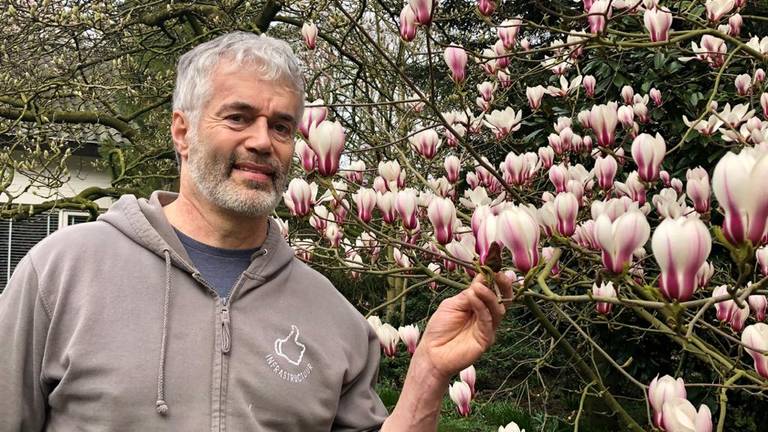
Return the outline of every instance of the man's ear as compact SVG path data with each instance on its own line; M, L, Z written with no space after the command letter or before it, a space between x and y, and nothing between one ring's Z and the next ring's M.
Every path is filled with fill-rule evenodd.
M188 116L184 112L178 111L174 111L172 115L171 132L172 141L173 141L175 149L181 160L186 160L188 154L189 146L188 136L191 127Z

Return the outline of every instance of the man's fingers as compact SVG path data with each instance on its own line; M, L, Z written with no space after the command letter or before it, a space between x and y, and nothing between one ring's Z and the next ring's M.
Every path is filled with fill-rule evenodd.
M505 308L504 305L499 303L497 295L490 289L481 282L485 279L480 275L479 281L477 275L471 284L469 290L475 294L479 300L481 300L485 307L491 315L494 329L498 327L501 319L505 312Z
M504 272L496 272L495 275L495 280L500 292L503 299L512 299L514 295L514 291L513 282ZM509 303L508 301L504 304Z

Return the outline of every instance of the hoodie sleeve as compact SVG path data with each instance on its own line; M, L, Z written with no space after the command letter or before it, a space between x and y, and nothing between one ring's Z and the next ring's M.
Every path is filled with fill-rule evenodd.
M368 324L364 323L368 334L368 344L365 365L354 378L343 387L337 411L332 430L334 432L347 432L378 431L388 414L385 407L374 388L377 379L380 356L380 349L378 339L372 330L368 329Z
M47 394L41 379L41 367L50 320L50 316L39 290L37 274L28 254L17 266L5 289L0 296L0 348L0 387L0 431L39 431L44 428L45 422Z

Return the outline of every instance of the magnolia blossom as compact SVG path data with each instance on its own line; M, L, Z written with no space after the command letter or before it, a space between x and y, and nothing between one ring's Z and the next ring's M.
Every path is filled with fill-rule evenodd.
M665 401L662 410L662 414L661 425L666 432L711 432L713 427L710 409L705 405L701 405L698 413L692 403L686 399L677 397Z
M720 20L723 16L729 13L735 6L735 0L707 0L705 6L708 20L712 22L716 22Z
M426 129L418 132L409 137L409 141L416 151L426 159L430 160L436 155L436 151L440 144L440 139L437 133L434 129Z
M520 207L512 206L508 206L498 215L497 219L498 225L497 230L498 240L512 252L512 259L516 268L525 273L538 264L539 256L538 244L540 236L540 230L538 224L529 212Z
M476 390L475 391L476 375L476 371L475 366L471 365L466 368L460 371L459 376L461 381L467 384L470 388L472 397L474 397Z
M396 193L395 207L402 221L404 228L411 230L416 228L418 224L417 212L418 208L418 195L415 189L408 188Z
M728 34L736 37L740 36L743 23L743 17L738 13L731 15L728 21L728 28L729 26Z
M623 105L618 108L617 113L617 118L624 128L631 128L634 124L634 111L631 106Z
M451 44L444 52L444 59L450 70L451 74L451 78L455 83L460 84L465 80L466 72L465 70L468 58L466 52L461 45ZM431 3L431 0L425 0L427 1Z
M592 295L598 297L617 298L617 293L614 287L612 282L602 282L600 286L593 282L592 291ZM609 302L602 302L598 301L595 306L597 313L603 314L605 315L610 314L613 306L613 304Z
M403 326L399 327L398 332L400 339L406 344L409 354L413 355L415 351L420 335L420 331L417 325L411 324L412 325Z
M427 25L431 23L432 16L433 0L409 0L409 6L413 11L416 18L416 22L422 25Z
M314 205L317 192L317 184L313 182L310 184L301 178L295 178L290 181L286 192L283 195L284 201L292 215L301 217L309 214L312 210L312 206Z
M308 49L312 50L316 48L316 40L318 32L317 26L313 22L308 21L303 24L301 31L302 37L304 42Z
M748 297L748 302L750 309L755 315L755 320L759 322L764 321L766 316L766 309L768 306L768 299L765 295L761 295L753 294Z
M387 323L383 323L374 328L380 342L381 347L387 357L394 357L396 353L398 344L400 340L399 331L389 324ZM369 321L372 326L376 324Z
M665 402L669 401L676 398L686 398L687 395L683 379L681 378L675 379L667 374L661 378L657 375L650 384L648 390L648 399L654 411L653 418L655 426L661 426L662 414Z
M397 194L391 191L387 191L383 193L377 191L377 206L381 212L383 219L385 223L393 223L397 216L397 211L395 207L395 201Z
M515 422L511 422L504 426L499 426L499 428L497 432L525 432L525 429L520 429L520 428Z
M760 98L760 103L763 113L764 118L768 118L768 92L762 94Z
M764 246L756 250L756 258L759 265L761 273L765 276L768 276L768 246Z
M618 164L613 156L609 155L605 157L599 157L595 159L594 169L600 188L604 190L608 190L612 188L616 173L618 168Z
M498 232L496 217L487 206L479 206L473 215L473 233L476 239L475 248L478 255L478 259L481 265L485 265L491 247L498 239ZM474 217L479 214L483 216Z
M446 174L447 180L451 183L455 183L459 180L460 166L460 161L458 157L454 155L450 155L445 158L444 163L444 167Z
M483 122L488 127L494 131L497 139L501 139L508 135L511 132L517 131L520 127L522 116L522 111L515 112L512 107L508 107L502 111L494 110L486 116Z
M366 223L370 222L373 210L377 202L377 194L373 189L365 188L361 188L351 196L357 207L357 213L359 218Z
M661 106L662 104L662 96L661 91L655 88L651 88L649 92L649 96L656 106Z
M550 147L546 146L547 147L540 147L537 152L540 161L542 165L542 168L546 169L550 169L553 164L555 154L554 150Z
M724 40L710 35L703 35L701 41L701 46L697 45L696 42L692 42L692 51L696 54L696 58L707 63L712 67L719 67L724 63L727 47ZM681 61L687 61L693 58L680 58Z
M456 210L452 200L448 198L435 197L430 203L428 207L427 214L430 221L434 228L434 236L438 243L445 245L453 240L453 228L456 222Z
M677 218L685 214L686 205L685 207L684 195L678 198L678 194L673 188L664 188L657 195L653 196L652 201L658 212L663 218Z
M543 97L547 90L541 85L537 85L536 87L526 87L526 94L530 108L534 110L538 110L540 108Z
M697 287L697 273L706 260L711 250L712 239L706 226L701 220L695 217L681 217L674 219L664 219L653 234L652 245L654 256L661 270L659 281L660 289L666 298L672 300L685 301L690 299Z
M599 146L606 147L612 146L615 140L615 131L618 121L617 113L618 107L616 103L612 102L605 105L597 105L593 106L590 112L589 120L590 126L595 132Z
M500 164L500 168L503 173L504 179L507 182L514 185L522 185L527 184L539 169L541 165L538 156L534 153L530 152L520 155L510 152L506 156L504 161Z
M565 97L576 89L581 85L583 78L580 74L574 78L570 82L561 74L559 81L560 87L550 86L547 87L547 93L554 97Z
M309 137L309 131L312 126L324 121L327 116L328 108L324 106L325 102L321 99L318 99L312 102L306 102L302 118L297 127L302 136L306 139Z
M588 20L591 33L600 33L604 31L607 25L607 21L611 18L611 0L595 0L589 9Z
M734 85L738 95L742 96L746 96L750 94L752 89L752 77L748 74L741 74L736 77L734 81Z
M477 8L479 13L484 16L489 17L496 9L497 5L495 0L477 0Z
M299 160L299 162L305 172L308 173L312 172L315 168L316 162L316 156L314 152L304 140L298 137L295 142L295 153Z
M712 181L713 191L720 205L725 212L725 219L723 223L723 230L726 238L733 244L737 244L747 241L751 241L753 245L760 245L765 234L768 220L768 196L765 192L765 186L768 182L768 150L756 148L745 148L738 154L730 152L723 156L714 169Z
M741 341L744 345L747 352L753 359L754 363L754 367L757 373L764 378L768 378L768 355L762 353L768 352L768 325L764 323L760 322L747 326L744 330L741 336Z
M696 276L697 280L697 284L699 288L707 286L715 271L713 264L709 262L705 262L699 269Z
M522 20L519 18L515 18L502 21L502 22L497 28L497 33L499 38L502 42L505 49L510 50L514 47L517 34L519 30L522 25Z
M643 214L636 210L632 210L618 217L612 222L607 215L602 214L596 219L594 229L595 239L602 251L602 260L605 268L614 273L621 273L626 265L630 264L632 259L632 253L646 243L650 235L650 226Z
M402 10L400 14L400 26L399 30L401 38L405 41L408 42L412 41L415 37L417 32L417 26L416 15L410 5L405 5Z
M567 237L572 235L575 230L579 207L579 202L576 196L570 192L562 192L557 195L554 200L554 205L555 215L557 219L557 231L562 235Z
M650 35L650 40L653 42L667 41L669 38L669 33L672 22L672 15L669 9L665 7L660 8L647 9L644 13L644 24Z
M323 176L332 176L338 171L339 165L339 160L345 144L345 133L343 128L339 122L323 121L316 125L312 125L310 129L308 138L310 146L317 156L317 165L318 173Z
M330 245L334 248L338 247L342 237L343 233L341 229L337 223L333 222L328 222L326 226L324 231L324 235L329 241Z
M644 133L637 136L633 141L631 148L631 152L634 160L638 167L638 175L642 180L650 182L658 178L660 167L665 155L666 149L665 141L661 135L657 133L655 137Z
M595 93L596 80L593 75L587 75L582 78L582 83L585 90L585 94L589 97L593 97Z
M692 202L696 211L702 214L709 212L709 202L711 190L710 186L708 173L701 166L693 169L689 169L686 173L686 178L687 182L686 187L686 194Z
M449 386L449 395L452 401L456 404L458 412L461 416L468 416L471 410L470 403L472 397L470 388L464 381L457 381Z

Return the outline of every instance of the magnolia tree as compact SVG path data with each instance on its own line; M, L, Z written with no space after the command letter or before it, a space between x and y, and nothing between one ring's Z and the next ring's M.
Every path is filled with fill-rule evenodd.
M70 18L86 32L90 56L47 66L52 77L66 75L74 84L67 93L53 84L27 83L27 94L4 84L0 113L15 150L30 148L29 136L84 124L110 134L102 164L117 171L113 190L102 190L102 196L140 189L148 179L171 178L167 135L144 130L167 119L171 61L156 52L174 56L221 29L242 28L267 32L295 42L307 75L307 107L298 128L295 174L284 195L281 227L299 257L324 272L343 270L348 280L373 280L382 289L376 304L362 304L387 356L401 356L400 340L412 354L426 318L407 313L405 300L422 291L436 298L461 290L474 275L505 271L516 283L510 313L537 323L529 338L551 341L538 360L574 370L578 379L540 382L548 392L565 386L582 401L571 422L579 423L586 398L599 398L624 429L643 430L651 426L669 432L722 430L758 426L738 417L738 413L757 413L768 384L768 326L765 322L768 269L768 104L764 68L768 67L768 28L761 5L735 0L680 1L628 0L525 2L411 0L408 4L323 2L254 5L246 2L228 7L171 5L166 13L108 5L99 14L117 22L119 30L73 13ZM476 397L475 368L463 371L449 391L460 415L471 415L471 401ZM15 164L39 166L61 160L67 152L45 155L39 143L25 160L4 160L12 176ZM26 40L24 21L47 6L25 6L10 14L20 44ZM150 78L144 86L103 74L111 68L141 71ZM46 35L74 53L83 50L67 43L66 19ZM121 33L133 51L112 52L100 42ZM105 111L90 121L75 121L64 114ZM8 206L5 214L34 213L36 208ZM37 61L57 55L39 48ZM16 70L30 61L17 59Z

